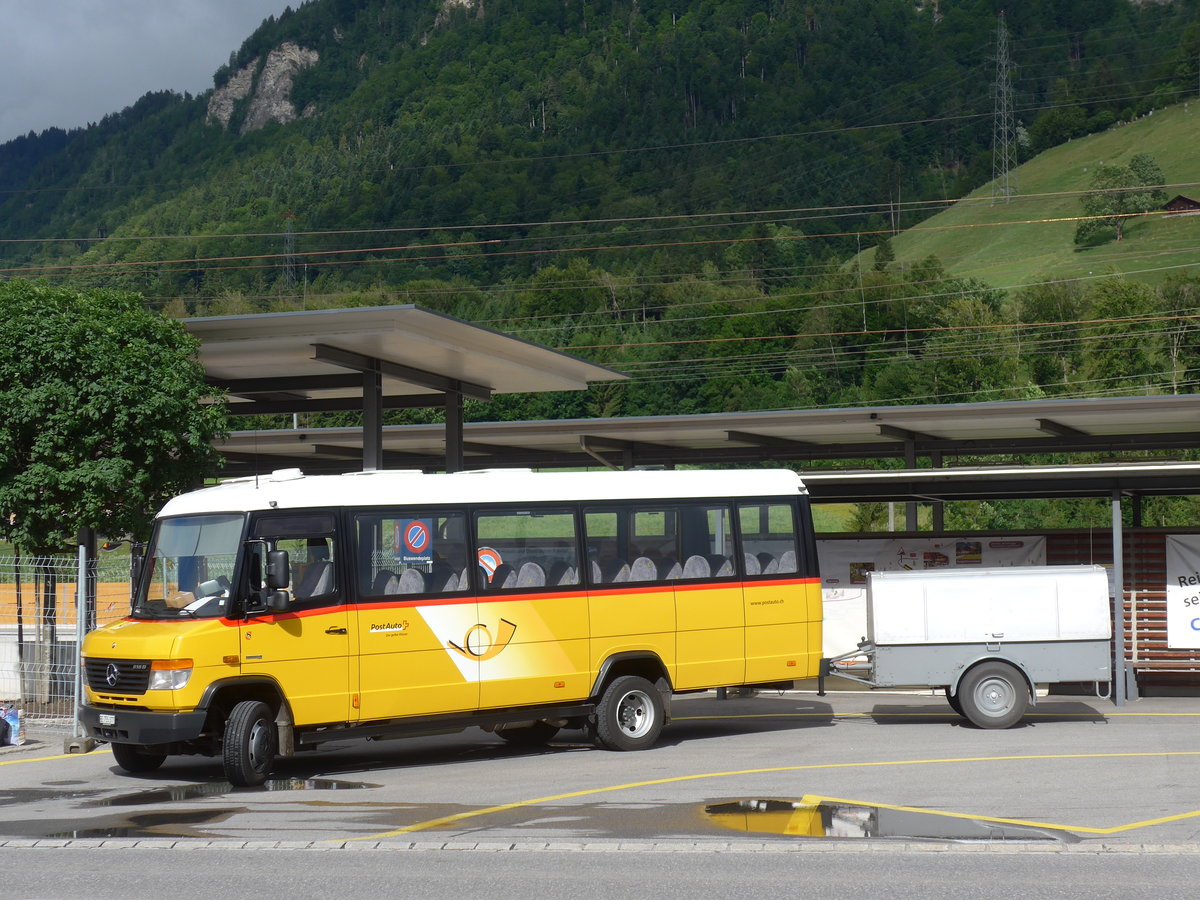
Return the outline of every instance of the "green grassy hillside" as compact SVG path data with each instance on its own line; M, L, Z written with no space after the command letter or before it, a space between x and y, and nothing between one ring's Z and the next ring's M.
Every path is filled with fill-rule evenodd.
M1055 147L1020 166L1016 173L1017 195L1008 202L992 202L989 183L952 207L891 239L897 263L911 263L935 254L953 275L977 277L997 287L1016 286L1030 282L1119 272L1154 283L1185 266L1200 268L1197 245L1200 234L1200 216L1166 217L1157 215L1129 224L1124 240L1080 251L1073 242L1075 218L1082 213L1078 194L1088 189L1097 164L1125 165L1134 154L1146 152L1154 156L1168 181L1167 196L1182 194L1200 199L1200 155L1195 151L1200 135L1200 101L1159 110L1142 119ZM874 249L863 252L864 267L872 264Z

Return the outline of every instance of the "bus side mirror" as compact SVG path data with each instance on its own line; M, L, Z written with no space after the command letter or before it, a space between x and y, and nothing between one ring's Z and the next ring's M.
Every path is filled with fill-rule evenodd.
M270 550L267 555L267 588L271 591L281 591L289 586L290 580L290 565L288 552L284 550Z

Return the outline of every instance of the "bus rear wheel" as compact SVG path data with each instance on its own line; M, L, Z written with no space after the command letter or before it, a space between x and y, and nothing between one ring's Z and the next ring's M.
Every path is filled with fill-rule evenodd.
M626 675L614 679L605 690L596 709L596 737L600 745L610 750L629 751L647 749L656 743L664 726L665 716L663 700L657 688L641 676Z

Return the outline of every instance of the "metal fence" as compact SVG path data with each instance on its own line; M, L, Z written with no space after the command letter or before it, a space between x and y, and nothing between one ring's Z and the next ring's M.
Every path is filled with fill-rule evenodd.
M46 557L0 556L0 703L18 705L23 723L70 732L73 724L78 663L79 608L77 587L81 565L79 559L67 556ZM127 615L129 609L130 579L128 559L90 561L84 569L83 632Z

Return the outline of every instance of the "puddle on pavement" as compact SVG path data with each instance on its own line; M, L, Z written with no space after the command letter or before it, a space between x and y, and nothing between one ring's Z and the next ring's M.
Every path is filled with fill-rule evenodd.
M81 805L88 807L124 806L148 805L189 800L235 793L272 792L300 792L363 789L381 787L375 784L316 778L310 779L287 778L269 780L257 788L236 788L228 782L217 782L194 785L180 785L137 792L89 802Z
M80 790L58 790L45 787L41 788L14 788L0 789L0 806L6 806L92 796L102 792L96 789Z
M233 814L245 810L227 809L176 811L135 814L119 822L90 827L49 832L43 836L51 838L69 838L172 837L213 837L214 835L197 831L187 826L211 825L224 820Z
M981 820L928 811L900 809L809 798L799 800L745 798L705 803L631 803L531 806L501 812L477 824L481 834L491 829L537 835L571 832L594 838L656 839L733 832L785 839L893 839L980 842L1079 842L1079 836L1056 829ZM220 837L214 827L234 816L255 812L252 807L225 807L206 804L203 808L166 808L126 812L84 823L75 819L10 821L0 826L0 833L54 838ZM90 800L98 792L44 789L0 791L0 803L23 803L66 798L81 800L75 808L152 806L268 792L317 792L380 788L375 784L320 778L273 779L259 788L235 788L226 782L173 786ZM391 803L358 802L351 804L367 814L367 807L386 806L386 812L369 814L382 826L395 827L397 820L426 820L458 810ZM297 800L305 805L344 805L314 798Z
M139 811L82 822L76 817L19 820L11 816L0 824L0 834L27 837L73 838L165 837L169 838L220 837L211 827L233 816L250 812L248 807L205 807L199 809L178 807ZM0 805L19 805L61 800L78 800L75 809L89 809L134 806L155 806L232 795L239 797L267 792L318 792L381 787L375 784L320 778L283 778L269 780L259 788L236 788L227 782L171 786L116 796L89 799L102 792L95 790L83 791L49 787L0 791Z
M1078 842L1081 838L1068 832L908 809L895 809L828 801L810 802L775 799L744 799L706 805L705 812L709 819L727 829L749 833L801 837L952 840L957 841L1033 841Z

